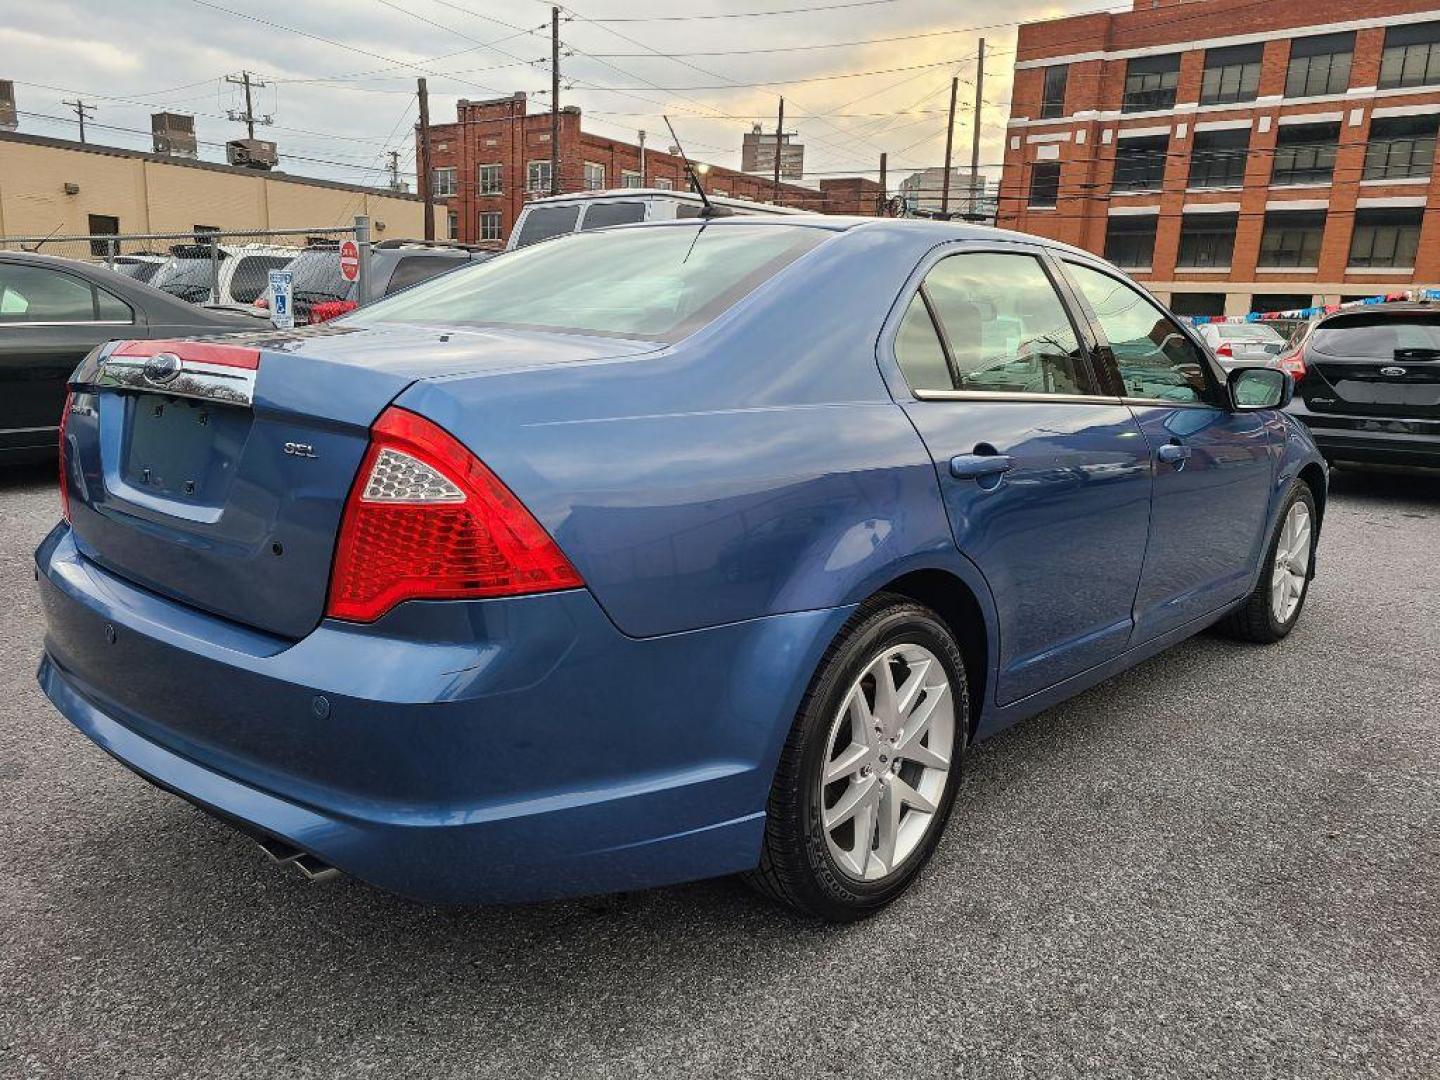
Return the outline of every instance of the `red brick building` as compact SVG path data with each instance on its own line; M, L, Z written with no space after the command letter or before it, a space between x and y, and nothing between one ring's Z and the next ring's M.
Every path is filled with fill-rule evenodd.
M448 207L453 237L468 243L504 241L526 201L551 194L551 113L529 113L524 92L509 97L484 101L458 101L456 122L431 126L432 186L438 200ZM630 187L688 189L681 158L650 146L637 145L584 132L579 108L563 108L559 117L559 192ZM880 188L876 182L857 177L821 180L819 189L782 182L779 203L823 213L875 214ZM770 202L774 193L771 178L710 166L703 179L708 193Z
M1440 282L1440 178L1435 167L1437 127L1440 123L1440 9L1434 0L1136 0L1132 12L1086 14L1021 27L1000 194L999 224L1073 243L1112 258L1186 314L1232 314L1303 306Z

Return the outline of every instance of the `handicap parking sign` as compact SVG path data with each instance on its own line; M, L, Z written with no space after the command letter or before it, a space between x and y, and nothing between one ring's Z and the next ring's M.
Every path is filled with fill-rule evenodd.
M272 270L267 273L270 296L270 318L273 326L280 329L292 329L295 324L292 304L293 294L293 271Z

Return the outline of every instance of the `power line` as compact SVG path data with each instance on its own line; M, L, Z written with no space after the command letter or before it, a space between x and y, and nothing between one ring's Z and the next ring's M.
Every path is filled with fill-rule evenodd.
M878 6L896 2L898 0L849 0L845 2L819 6L683 16L670 15L656 16L635 16L594 18L586 21L605 23L674 22L730 20L799 14L811 14L829 11Z

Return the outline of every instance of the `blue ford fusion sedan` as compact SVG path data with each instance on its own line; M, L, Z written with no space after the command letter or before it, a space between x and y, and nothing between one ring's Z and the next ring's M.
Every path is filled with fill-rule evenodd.
M1256 643L1283 639L1303 610L1326 499L1327 469L1305 429L1284 412L1291 378L1273 367L1221 371L1187 329L1113 267L1080 250L1001 231L937 223L798 217L718 218L638 225L560 238L442 277L321 327L234 340L114 342L94 351L71 377L61 436L63 518L36 554L48 630L38 678L54 705L97 744L140 775L255 836L273 855L315 875L338 871L427 902L512 901L629 889L734 873L801 911L839 921L872 913L904 891L938 844L970 745L1213 624Z

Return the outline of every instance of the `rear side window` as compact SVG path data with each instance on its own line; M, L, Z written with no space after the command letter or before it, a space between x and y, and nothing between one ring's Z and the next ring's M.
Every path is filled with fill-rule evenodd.
M1307 344L1308 349L1327 355L1360 359L1392 360L1400 350L1412 350L1422 356L1430 353L1440 357L1440 314L1435 315L1399 318L1392 316L1355 316L1318 326Z
M831 234L821 228L728 224L665 226L577 234L457 271L370 306L366 322L422 322L428 325L494 325L674 341L696 330Z
M121 322L128 323L133 321L133 312L129 305L106 291L97 287L95 290L97 318L102 321Z
M1040 262L1030 254L976 253L945 257L931 269L905 318L896 343L897 360L913 390L951 389L1005 393L1084 394L1095 393L1080 345L1061 300ZM942 346L938 362L925 331L927 301L936 321L929 330Z
M524 247L560 235L575 231L580 207L576 205L540 207L533 209L526 215L516 242L516 247Z
M587 208L581 229L588 231L609 226L639 222L645 220L645 203L637 201L593 203Z
M89 284L65 274L45 268L0 263L0 323L69 322L91 322L95 320L94 292Z
M386 289L386 295L393 293L418 283L440 275L467 264L466 259L438 256L409 256L400 259Z

